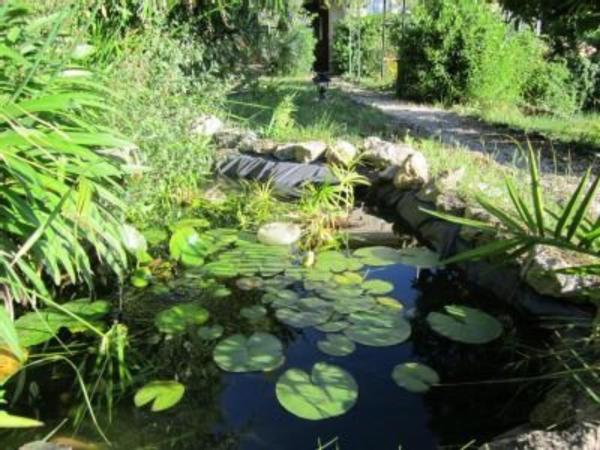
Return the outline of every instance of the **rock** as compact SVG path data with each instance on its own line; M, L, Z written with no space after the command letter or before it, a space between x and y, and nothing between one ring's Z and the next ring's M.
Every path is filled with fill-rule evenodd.
M397 144L385 141L375 137L370 137L364 140L362 157L364 161L369 163L376 167L384 169L390 166L402 166L408 157L418 152L408 145L404 144Z
M454 215L462 216L466 208L466 204L459 196L457 192L458 184L464 175L464 169L460 169L443 171L424 185L422 189L418 192L416 196L418 200L435 204L437 210Z
M402 190L418 189L429 181L428 166L426 159L420 152L415 152L407 157L399 168L394 177L393 182L395 187Z
M328 163L333 164L345 166L349 167L358 155L358 149L354 145L347 141L341 140L337 140L328 147L326 154L326 159Z
M290 245L298 241L301 235L301 228L297 225L292 223L276 222L271 222L260 227L257 233L257 238L261 243L269 245Z
M279 159L285 161L294 161L302 163L309 163L315 161L323 155L328 145L320 141L309 141L302 143L291 143L278 146L275 151L274 156Z
M215 116L209 115L202 115L194 119L190 127L190 133L193 135L206 136L208 137L213 136L224 128L224 124L222 120Z
M270 155L274 153L278 146L278 144L271 140L267 139L259 139L256 143L253 150L255 153L263 155Z
M578 423L565 430L555 430L551 431L539 430L531 430L521 429L501 436L481 447L482 450L596 450L600 448L600 423L591 421Z
M40 441L35 441L26 444L20 447L19 446L19 450L73 450L73 448L69 446L69 447L62 445L58 445L50 442Z
M497 233L492 233L472 227L462 226L459 234L461 238L475 245L483 245L497 239ZM495 217L490 214L484 209L478 206L474 206L473 204L468 204L464 211L464 218L471 219L489 224L499 229L500 225L500 221Z
M548 246L536 246L533 257L525 271L524 278L527 283L540 294L560 298L575 298L579 297L583 298L586 290L600 289L600 277L591 275L586 276L582 276L558 273L557 270L594 262L592 258L582 260L582 256L574 253Z
M218 148L232 149L236 149L242 152L254 152L259 140L256 133L250 130L234 129L226 129L218 132L213 135L213 139Z

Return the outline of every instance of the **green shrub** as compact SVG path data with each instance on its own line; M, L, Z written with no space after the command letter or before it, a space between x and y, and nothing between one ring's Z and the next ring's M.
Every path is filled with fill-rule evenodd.
M513 25L505 23L500 10L493 5L475 0L432 0L416 8L399 47L400 60L399 93L403 96L419 100L438 101L450 104L458 102L480 104L500 103L516 105L524 104L533 108L560 114L572 114L577 108L577 98L573 81L562 62L548 63L545 58L547 52L545 43L530 30L515 31Z
M315 52L316 40L312 29L308 23L302 22L292 24L289 30L283 32L279 39L279 55L275 62L275 72L280 75L299 75L309 73L312 69L315 58Z
M375 14L358 18L350 17L339 22L335 30L332 60L335 73L356 75L360 72L361 76L372 77L380 74L383 49L382 48L382 37L383 15ZM388 35L388 42L385 58L396 59L396 50L393 45L394 36L399 28L400 17L396 15L388 15L386 23L386 31Z

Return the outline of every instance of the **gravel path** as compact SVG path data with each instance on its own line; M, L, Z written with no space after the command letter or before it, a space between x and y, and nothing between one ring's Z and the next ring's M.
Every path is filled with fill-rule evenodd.
M569 144L555 144L539 135L527 135L520 131L505 127L488 125L474 118L466 117L453 112L431 106L400 101L391 94L365 90L342 81L336 81L335 86L358 103L378 109L390 117L391 123L401 131L409 131L411 135L424 138L434 138L449 146L458 146L491 155L496 161L502 164L524 166L521 148L526 149L528 140L534 148L542 150L541 167L543 172L550 174L575 175L582 173L592 164L595 172L600 172L600 154L584 152L571 153Z

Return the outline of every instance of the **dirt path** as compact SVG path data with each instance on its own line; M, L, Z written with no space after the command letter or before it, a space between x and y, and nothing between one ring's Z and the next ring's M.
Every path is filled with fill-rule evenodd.
M390 117L392 124L402 131L409 131L412 136L437 139L449 146L458 146L491 155L499 164L523 166L524 161L520 147L526 150L528 139L536 149L542 150L541 167L543 172L548 174L575 175L582 173L592 164L596 172L600 172L600 155L589 152L572 153L569 145L553 143L539 135L527 135L520 131L505 127L488 125L474 118L462 116L453 112L430 106L400 101L391 94L365 90L342 81L336 81L334 85L356 102L378 109Z

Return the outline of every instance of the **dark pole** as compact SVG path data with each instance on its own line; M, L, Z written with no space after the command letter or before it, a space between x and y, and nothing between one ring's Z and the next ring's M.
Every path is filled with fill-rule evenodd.
M383 80L385 69L385 62L386 40L386 27L387 5L387 0L383 0L383 9L382 32L382 45L381 66L380 75Z

